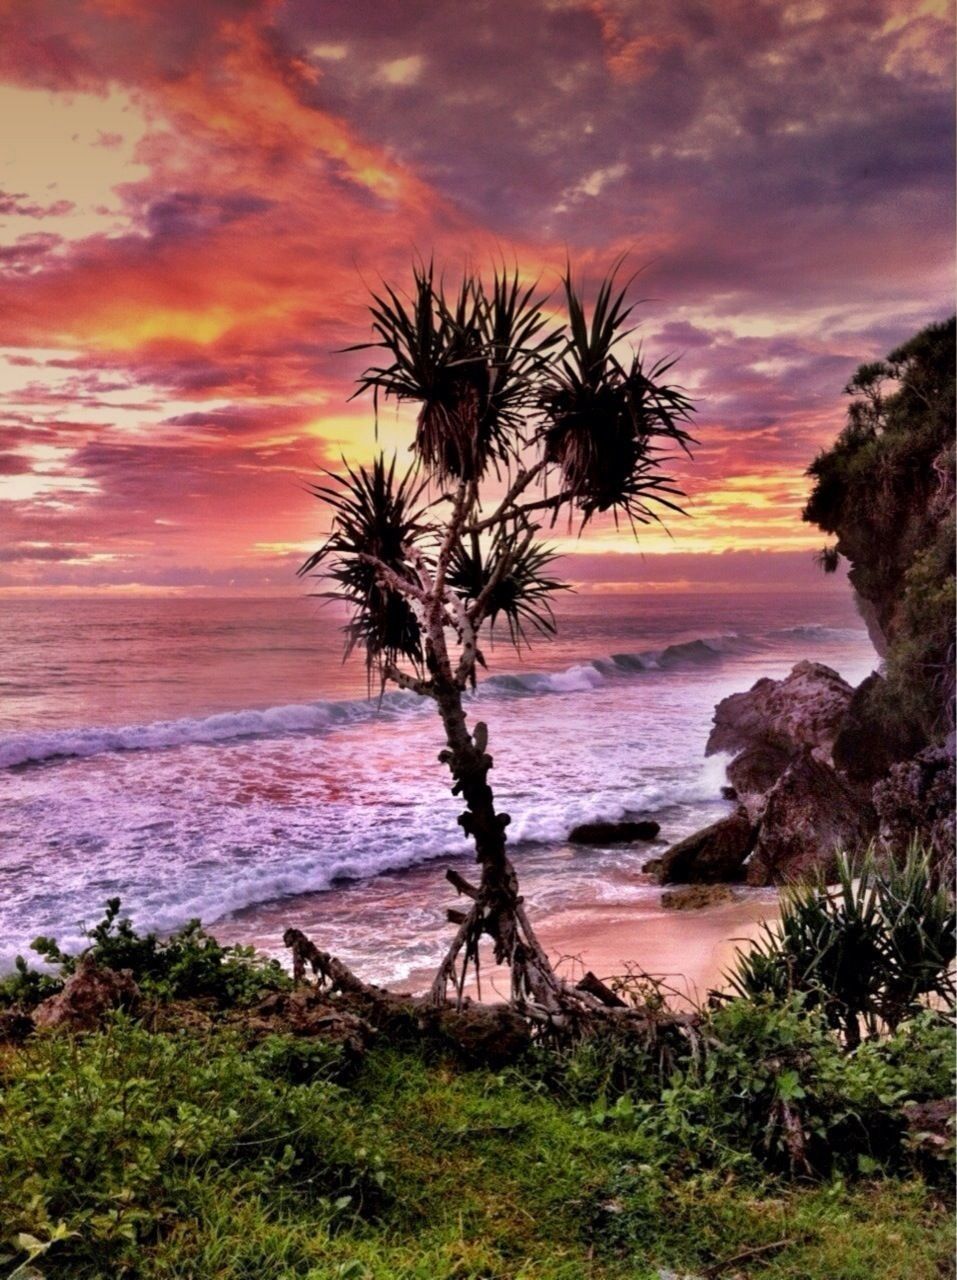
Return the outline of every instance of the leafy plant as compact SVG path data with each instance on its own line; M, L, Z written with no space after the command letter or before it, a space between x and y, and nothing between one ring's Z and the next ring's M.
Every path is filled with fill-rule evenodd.
M291 982L279 962L263 956L248 946L223 946L203 929L199 920L192 920L164 940L154 933L138 934L129 918L122 916L119 897L108 900L103 918L85 933L91 944L82 952L101 966L129 971L143 992L165 999L209 997L226 1006L249 1003L269 990L285 989ZM56 972L44 973L33 970L18 956L16 972L0 986L0 1003L33 1005L62 988L63 980L75 971L80 955L66 954L53 938L40 936L30 945Z
M765 926L751 950L740 952L728 980L740 995L751 997L767 995L784 1002L792 992L802 993L810 1006L819 1005L831 1025L841 1031L849 1048L860 1044L862 1023L868 1035L874 1038L884 1024L892 1029L917 1011L928 995L953 1005L954 983L951 971L956 954L954 901L947 887L935 887L929 855L913 845L903 865L878 865L871 854L857 866L845 857L839 860L837 885L803 884L788 890L783 897L779 923Z

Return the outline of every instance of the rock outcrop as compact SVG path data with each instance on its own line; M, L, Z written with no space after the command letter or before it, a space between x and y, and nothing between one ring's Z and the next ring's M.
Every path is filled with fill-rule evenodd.
M660 831L660 825L653 820L640 821L598 822L582 824L573 828L568 837L570 842L591 845L603 845L652 840L656 838Z
M911 759L892 766L885 778L875 786L873 794L879 827L879 837L882 844L891 849L905 847L918 830L931 851L941 877L952 882L954 865L954 797L957 780L955 773L955 741L952 733L942 745L926 748Z
M726 773L740 806L731 816L679 843L661 857L660 882L708 882L746 880L751 886L781 883L808 876L833 874L837 851L855 851L877 829L868 785L859 784L833 765L834 752L847 741L849 716L855 707L856 692L837 672L820 663L803 661L784 680L761 679L747 692L729 696L718 704L706 751L736 751Z
M955 320L928 326L881 361L861 365L846 389L852 397L846 426L830 449L821 452L808 468L814 484L803 518L837 539L821 553L821 565L830 572L845 561L861 614L884 665L854 690L833 670L816 662L800 662L785 680L760 680L749 691L729 696L718 705L706 752L734 752L727 778L758 831L747 873L749 884L783 880L831 869L835 846L853 852L875 835L887 856L900 857L915 837L933 852L936 876L949 879L954 861L955 595Z
M765 795L774 785L795 758L795 752L767 743L749 747L739 753L727 766L727 776L737 798L746 810L752 822L757 822L763 810Z
M911 756L921 748L922 742L906 725L890 722L881 709L887 698L886 679L875 671L855 689L833 745L832 756L834 765L854 786L864 789L868 799L875 783L884 777L893 765Z
M732 814L672 846L657 860L655 869L660 883L714 883L744 879L744 862L753 848L755 831L747 812L742 805Z
M848 785L832 767L820 760L807 747L787 768L766 796L753 854L747 866L747 881L751 886L779 883L821 875L829 879L835 871L837 854L842 851L854 851L867 839L870 827L869 817Z
M735 900L735 894L728 886L720 884L693 884L663 892L661 898L662 907L674 910L697 910L719 905Z
M316 1038L340 1047L348 1063L354 1065L361 1061L375 1034L374 1029L367 1020L346 1009L338 1007L324 994L314 989L305 988L290 992L277 992L263 1000L250 1017L242 1019L243 1030L255 1040L267 1035L281 1033L304 1038Z
M750 690L724 698L715 709L714 724L706 745L706 753L751 751L769 749L789 756L804 747L809 748L820 759L829 761L834 744L853 694L853 689L838 673L821 663L804 661L797 664L785 679L778 681L768 678L760 679Z
M72 1031L85 1032L97 1029L111 1010L120 1007L133 1008L139 999L139 989L128 970L118 971L97 965L91 958L85 956L80 958L75 972L68 978L61 991L42 1002L32 1014L36 1028L53 1028L64 1027Z
M860 366L846 389L852 396L847 424L831 448L818 455L807 470L815 483L802 517L836 539L822 554L821 564L831 572L844 562L863 618L883 664L881 674L860 686L834 750L834 764L857 788L869 790L881 815L880 838L888 853L898 857L915 835L949 863L953 860L954 790L948 806L937 793L926 807L936 769L925 751L939 750L955 724L955 649L957 645L955 563L955 319L929 325L883 359Z

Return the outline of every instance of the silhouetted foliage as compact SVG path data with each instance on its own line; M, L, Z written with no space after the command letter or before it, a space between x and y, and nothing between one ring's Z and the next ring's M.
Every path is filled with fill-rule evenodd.
M673 361L646 364L639 352L621 353L633 310L614 268L599 285L590 316L569 268L563 278L565 318L552 316L546 299L516 271L495 270L490 285L471 271L449 292L431 264L415 266L410 297L387 285L371 296L373 342L350 348L380 353L359 379L359 390L417 406L411 469L402 477L380 457L370 467L351 468L312 489L333 518L329 537L299 570L326 579L329 595L348 605L347 651L364 648L368 672L435 701L448 744L441 755L466 806L458 822L474 840L482 874L481 885L456 884L474 903L468 913L451 913L461 927L433 987L436 1001L442 1003L449 980L461 987L468 964L477 965L480 938L491 936L497 961L512 966L513 997L559 1018L562 1002L585 1003L554 975L527 919L505 849L508 815L497 813L487 776L492 766L486 725L468 729L461 695L475 685L477 668L487 663L481 644L501 619L515 648L556 630L550 599L566 586L550 572L555 555L536 535L563 512L583 526L601 512L625 517L633 529L680 509L681 490L664 468L670 450L689 452L692 403L668 378ZM433 501L421 505L426 487Z

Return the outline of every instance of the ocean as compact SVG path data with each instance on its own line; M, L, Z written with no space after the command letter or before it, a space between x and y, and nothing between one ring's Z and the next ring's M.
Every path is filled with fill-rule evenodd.
M312 598L262 599L104 598L4 601L0 620L0 969L42 932L75 947L108 898L118 895L138 926L168 931L197 916L227 941L249 941L280 955L283 927L297 923L373 981L400 982L434 964L449 937L443 910L455 897L441 875L447 864L468 872L470 855L455 821L460 808L436 759L443 737L432 705L410 693L369 694L361 658L342 663L341 619ZM511 814L510 847L532 917L590 905L639 903L658 893L641 867L664 846L729 810L721 795L724 760L703 755L715 702L765 676L780 677L804 657L827 663L856 683L878 664L847 587L835 583L813 595L779 592L570 595L560 601L558 637L517 655L502 637L486 650L490 671L470 700L470 716L488 721L496 801ZM660 822L660 843L603 849L569 846L567 832L580 821L640 816Z

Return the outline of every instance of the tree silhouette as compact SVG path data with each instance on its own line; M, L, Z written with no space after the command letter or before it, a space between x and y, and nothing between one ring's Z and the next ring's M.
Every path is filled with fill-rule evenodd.
M613 267L600 285L590 316L569 268L563 278L564 314L556 319L535 284L523 285L518 271L495 270L490 287L469 271L451 294L431 264L416 267L410 297L386 286L370 300L374 341L351 349L381 353L360 378L358 391L418 405L411 467L402 475L380 455L369 467L349 467L312 488L332 515L331 533L299 571L326 579L329 595L348 604L347 651L364 650L369 677L433 700L446 734L441 756L466 807L457 821L473 842L481 874L476 885L450 870L447 878L472 902L467 912L448 912L458 928L430 989L433 1002L444 1005L451 985L460 997L470 964L478 974L480 941L490 938L496 962L510 967L512 1002L529 1014L554 1021L592 999L556 975L528 920L506 844L509 815L497 812L489 779L488 729L481 721L469 730L464 701L485 661L484 637L502 622L517 649L535 633L555 633L551 597L565 585L549 573L554 554L538 536L563 513L582 530L600 512L637 529L680 509L681 490L663 468L676 447L689 452L691 401L665 379L674 361L645 365L639 352L619 355L633 309Z

